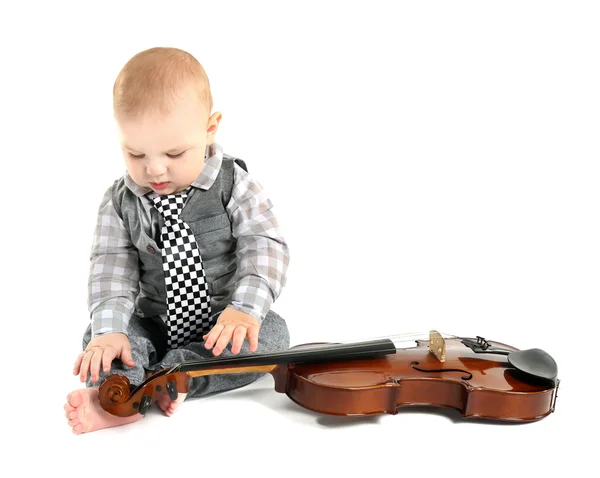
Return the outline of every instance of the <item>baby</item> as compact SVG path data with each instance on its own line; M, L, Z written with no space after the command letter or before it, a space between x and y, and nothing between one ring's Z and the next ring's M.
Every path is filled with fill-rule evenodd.
M175 48L151 48L132 57L118 75L113 88L113 107L126 167L125 175L108 188L100 204L91 255L88 302L91 320L83 336L83 351L77 356L73 371L87 387L70 392L64 407L69 424L76 435L141 420L141 413L125 418L111 415L99 405L98 388L109 374L124 374L135 387L153 372L189 360L202 360L212 356L276 352L288 349L290 341L286 322L270 308L285 284L289 255L288 246L280 233L270 200L259 183L248 173L244 162L223 152L215 138L222 115L214 112L209 81L201 64L190 54ZM169 417L185 399L233 389L251 383L263 374L245 373L192 378L188 394L179 394L175 401L166 394L156 403Z

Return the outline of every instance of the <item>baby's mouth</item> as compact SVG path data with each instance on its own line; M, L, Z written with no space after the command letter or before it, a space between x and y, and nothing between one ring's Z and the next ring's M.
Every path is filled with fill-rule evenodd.
M160 190L164 189L168 186L169 182L164 182L160 183L150 183L152 188L156 190Z

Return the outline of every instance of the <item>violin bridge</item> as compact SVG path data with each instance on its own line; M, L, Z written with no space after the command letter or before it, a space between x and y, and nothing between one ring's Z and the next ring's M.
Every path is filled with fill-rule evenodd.
M441 362L445 362L446 350L446 346L445 341L439 332L432 330L430 331L429 346L429 351L436 356L437 359Z

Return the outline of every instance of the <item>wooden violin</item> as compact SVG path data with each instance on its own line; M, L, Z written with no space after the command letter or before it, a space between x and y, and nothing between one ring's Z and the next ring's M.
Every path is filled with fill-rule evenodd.
M475 417L495 420L525 422L540 420L554 411L559 383L556 363L552 357L541 349L520 350L504 344L486 340L482 337L460 338L431 331L428 337L412 338L405 336L402 343L406 347L398 347L390 338L347 344L304 344L279 353L247 355L183 362L171 368L157 371L136 387L132 387L126 377L112 374L99 386L100 405L111 414L123 417L145 412L165 392L175 401L179 393L187 393L189 378L217 374L260 372L270 373L274 379L275 391L285 394L296 403L315 412L336 415L396 414L401 407L420 406L447 407L458 410L464 418Z

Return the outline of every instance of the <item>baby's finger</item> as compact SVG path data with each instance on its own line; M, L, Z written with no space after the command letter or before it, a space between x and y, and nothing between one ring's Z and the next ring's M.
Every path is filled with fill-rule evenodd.
M103 353L102 349L97 348L96 350L95 348L90 363L91 382L97 382L99 379L99 374Z
M121 355L121 359L125 365L132 367L135 366L135 362L133 359L130 346L125 346L122 351Z
M216 343L214 348L213 353L216 356L220 355L227 345L231 339L232 335L233 335L234 327L228 324L222 331Z
M84 383L87 379L89 368L90 361L93 355L93 351L92 350L88 350L84 352L84 354L81 365L80 372L80 381Z
M215 331L213 327L208 333L203 336L204 342L205 340L204 345L206 349L210 349L213 345L216 340L214 337Z
M247 335L249 343L250 350L251 352L255 352L256 351L258 347L258 343L259 327L253 326L249 327L247 331Z
M213 346L219 337L221 332L224 328L224 326L218 323L211 329L212 330L208 333L208 337L205 341L205 348L210 350Z
M74 364L73 373L73 375L75 375L79 374L82 361L85 354L85 352L81 352L78 356Z
M240 351L246 337L247 329L243 326L237 326L233 334L232 347L232 353L237 355Z
M112 362L116 356L116 349L113 347L108 347L108 348L104 350L104 352L102 356L102 362L103 370L106 374L110 371Z

